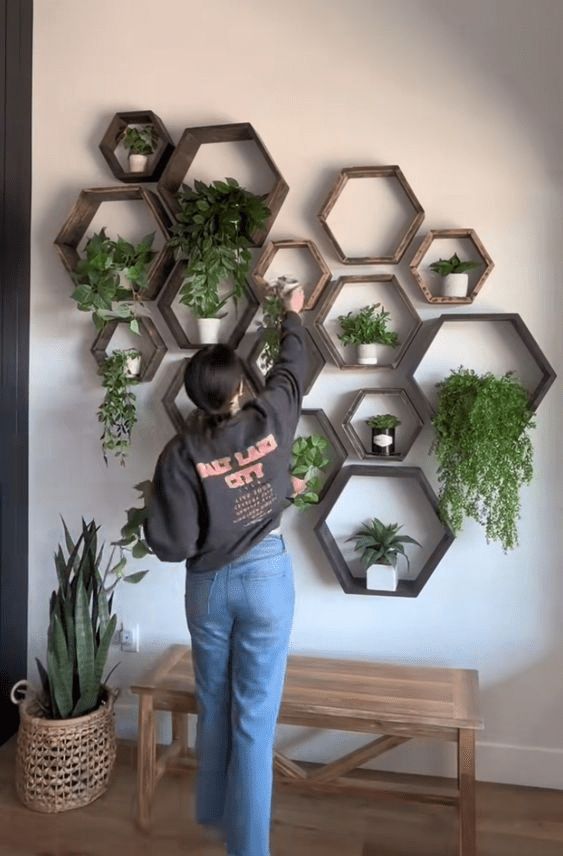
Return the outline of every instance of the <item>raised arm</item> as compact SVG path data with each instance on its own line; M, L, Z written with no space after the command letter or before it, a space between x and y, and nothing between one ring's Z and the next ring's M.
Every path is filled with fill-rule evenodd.
M309 357L306 340L306 336L299 313L303 307L304 299L303 290L299 288L290 293L285 299L286 313L282 326L280 348L278 359L268 374L266 381L265 397L278 408L287 408L288 417L295 410L299 411L304 393L305 380L309 365Z

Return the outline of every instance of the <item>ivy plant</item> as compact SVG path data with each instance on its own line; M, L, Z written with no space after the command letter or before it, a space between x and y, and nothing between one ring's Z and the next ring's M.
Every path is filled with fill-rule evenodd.
M180 293L180 301L191 309L197 317L216 317L230 298L238 299L242 296L251 261L251 237L255 230L263 228L270 214L269 209L262 198L241 187L234 178L208 183L195 181L193 187L186 185L178 192L179 211L169 244L174 250L175 258L186 262L184 277ZM225 298L220 296L220 286L226 282L232 282L232 289Z
M479 262L473 261L462 261L455 252L449 259L440 259L429 266L431 271L435 272L442 277L444 277L450 274L459 274L464 273L479 267Z
M499 541L505 552L517 546L521 486L531 482L533 474L533 451L530 433L535 425L526 390L512 372L498 378L493 373L478 374L472 370L460 367L438 384L439 394L437 410L432 422L436 433L431 450L436 454L440 487L439 502L441 516L458 533L466 516L484 525L487 541Z
M384 310L380 303L366 306L356 313L349 312L345 315L340 315L338 319L342 332L337 336L344 345L378 344L396 347L399 343L398 334L389 329L390 313Z
M150 155L155 151L157 140L154 127L151 124L137 127L133 126L128 126L123 133L122 141L124 146L131 154Z
M404 558L409 568L409 559L404 547L405 544L412 544L420 547L419 542L409 536L398 534L403 527L396 523L387 525L382 523L379 519L374 517L367 523L362 524L359 530L347 541L355 541L355 551L360 552L363 565L367 568L375 564L382 564L396 567L400 557Z
M401 424L401 420L393 414L378 414L367 419L366 424L370 427L376 429L392 429L397 427Z
M136 398L130 387L138 382L128 374L127 367L128 360L139 353L130 350L117 350L107 357L99 371L103 378L102 384L106 392L103 400L98 410L98 420L103 426L103 432L101 438L104 461L108 464L108 453L120 458L120 462L124 467L127 454L130 446L132 431L137 421Z
M319 493L322 483L322 473L330 464L330 444L327 438L322 435L313 434L296 438L292 446L291 475L297 479L305 482L304 490L293 498L293 504L300 510L319 502L320 498Z

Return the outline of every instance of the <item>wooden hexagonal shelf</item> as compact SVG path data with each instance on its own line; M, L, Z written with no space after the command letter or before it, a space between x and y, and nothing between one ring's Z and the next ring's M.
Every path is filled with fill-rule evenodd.
M357 465L343 467L329 489L321 515L315 527L315 533L344 592L352 594L403 597L417 597L425 586L454 539L452 531L442 523L438 515L438 500L421 469L417 467ZM421 542L421 548L407 546L411 570L402 570L396 592L367 589L365 572L353 545L348 540L369 518L376 516L385 524L398 523L405 526L403 532ZM382 480L388 482L383 490Z
M390 274L379 275L358 275L341 277L327 289L314 322L320 340L335 363L340 369L371 370L397 368L421 324L421 319L395 276ZM358 311L364 306L380 302L384 309L391 312L391 328L399 333L400 344L395 348L380 346L382 357L376 365L362 365L349 356L352 346L342 346L337 339L339 328L337 317L332 312L337 303L345 303L340 314L344 314L348 311ZM345 290L360 285L364 293L353 298L353 304L344 300Z
M176 364L175 364L170 383L162 399L163 406L175 429L179 433L183 431L185 427L186 416L183 413L178 403L178 399L182 393L189 402L184 389L184 375L186 366L192 357L186 357ZM252 380L248 374L244 377L244 387L243 402L255 397L256 393ZM190 410L194 406L190 404Z
M138 380L146 382L152 380L167 351L166 345L151 318L144 316L138 318L140 330L140 335L128 332L129 340L125 347L136 347L141 352L141 369ZM119 333L126 330L128 326L125 322L115 321L108 322L98 334L91 347L91 351L97 363L101 367L110 353L112 340Z
M314 242L307 239L287 239L270 242L262 253L252 274L254 282L264 291L268 285L267 276L274 263L280 264L280 259L287 251L303 253L307 258L310 272L306 279L298 278L305 292L305 310L310 310L314 308L331 276L331 272ZM290 267L279 271L280 275L294 273Z
M124 186L92 188L82 190L70 214L54 242L64 265L70 274L74 272L80 257L78 248L101 204L108 202L140 202L146 206L165 241L164 246L156 254L152 262L148 276L149 286L143 293L143 298L149 300L154 299L160 291L174 264L173 251L165 244L170 235L171 220L156 193L138 186Z
M424 424L423 418L404 388L368 388L359 390L345 416L343 423L343 429L355 454L363 460L374 460L383 464L389 461L402 461L407 457ZM370 438L371 430L365 421L379 412L390 413L398 417L402 423L396 428L395 451L391 454L384 455L374 452ZM374 404L378 399L382 403L378 405Z
M308 433L313 433L307 430L301 432L299 425L310 420L316 421L319 430L314 433L319 433L325 437L330 443L330 448L327 454L331 461L329 468L322 476L322 483L319 493L320 501L324 498L332 482L347 460L347 451L337 432L329 420L324 410L320 408L303 408L295 437L304 436Z
M389 165L387 166L362 166L350 167L342 169L318 215L318 219L329 238L340 260L345 264L394 264L400 261L424 219L424 210L398 165ZM408 222L401 228L394 248L389 254L379 255L369 250L363 255L349 256L342 247L341 243L328 223L328 218L335 208L349 182L357 179L391 179L395 181L402 197L412 212L412 216L408 218Z
M120 111L114 115L100 143L99 148L116 179L123 182L130 183L153 182L158 181L174 149L174 144L163 122L156 114L149 110L139 111ZM150 156L148 169L142 173L130 171L124 167L118 155L121 142L124 134L129 126L152 126L157 140L155 151Z
M459 305L472 303L488 278L494 267L493 261L474 229L439 229L429 231L420 244L410 264L411 271L423 295L428 303L447 305ZM435 283L441 280L439 276L430 272L425 273L422 269L425 261L433 244L438 243L444 247L446 242L451 242L452 251L451 255L458 245L465 247L470 244L473 250L463 253L463 260L476 261L475 255L479 258L480 267L469 273L469 288L467 297L449 297L437 294L435 290Z
M535 411L556 378L556 373L521 317L514 313L456 313L441 315L424 323L410 353L409 376L426 406L431 417L435 414L435 407L416 375L441 330L453 325L493 323L508 330L522 356L529 359L529 363L520 370L521 381L528 390L531 408ZM474 340L474 349L479 357L481 365L472 365L472 351L465 347L456 328L455 340L445 345L440 368L428 382L432 387L460 365L480 371L492 371L501 375L509 371L516 371L511 362L511 352L505 350L500 342L488 345L485 337ZM498 358L504 364L498 369L490 366L488 362ZM455 350L456 344L459 349L457 356Z
M199 342L197 335L196 321L189 309L181 304L177 300L182 284L185 262L178 262L174 267L161 293L158 304L160 311L176 342L181 349L196 349L212 343ZM233 306L230 311L236 319L223 341L231 347L236 348L247 330L259 306L258 301L251 286L247 283L245 294L238 306ZM179 318L178 311L184 316Z
M326 364L325 358L318 346L311 332L306 328L304 328L308 347L309 357L309 371L306 379L304 395L308 395L311 390L318 377ZM264 344L263 336L259 333L247 359L248 367L257 388L263 387L265 383L265 379L267 372L261 364L260 360Z
M216 143L253 142L273 176L272 187L264 199L271 213L265 228L253 235L253 244L260 247L266 238L280 210L289 188L282 175L261 139L250 123L234 123L221 125L186 128L159 181L158 190L171 212L175 215L179 212L177 194L201 146Z

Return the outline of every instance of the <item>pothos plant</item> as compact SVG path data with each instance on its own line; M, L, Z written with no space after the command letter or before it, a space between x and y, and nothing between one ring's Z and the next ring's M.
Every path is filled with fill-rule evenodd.
M76 287L71 296L75 300L80 311L91 312L93 321L97 330L103 329L108 322L115 319L128 322L131 331L138 334L137 307L142 303L143 293L147 289L149 269L155 255L153 248L154 233L147 235L137 245L118 237L117 241L108 237L104 228L87 240L84 252L84 257L80 258L72 275Z
M451 274L459 274L468 272L478 267L480 263L470 260L463 262L455 252L449 259L440 259L429 266L430 270L442 277L445 277Z
M330 444L327 438L322 435L313 434L296 438L292 446L292 457L290 470L296 494L292 503L299 509L303 509L320 501L319 493L322 485L322 473L330 464Z
M123 551L130 552L133 558L140 559L148 555L153 555L153 551L149 547L144 534L144 525L147 518L147 510L153 486L150 480L135 485L135 490L139 492L143 503L141 507L134 506L126 510L127 523L122 527L120 539L113 543Z
M397 333L389 329L390 313L384 310L380 303L376 303L364 307L356 313L350 311L345 315L340 315L338 319L342 332L337 336L344 345L380 344L395 347L399 344L399 338Z
M151 124L142 126L127 126L123 133L122 138L123 145L131 154L150 155L155 151L157 140L154 127Z
M461 529L466 516L484 525L487 541L499 541L505 552L517 546L520 508L520 488L531 481L533 474L533 451L530 433L535 425L526 390L512 372L500 377L490 373L480 374L460 366L438 385L439 393L437 409L432 421L436 434L431 450L436 454L440 487L439 504L441 515L456 533Z
M268 284L268 289L262 305L263 314L262 321L258 326L261 332L262 344L259 360L265 374L273 367L279 356L281 340L281 328L285 312L282 294L282 286L276 283Z
M137 421L136 398L130 387L138 382L136 378L131 376L128 371L128 364L132 357L140 355L135 350L117 350L107 357L99 372L103 376L102 385L106 391L104 398L98 410L98 420L103 426L103 432L101 438L104 461L108 464L108 454L112 454L119 458L122 466L124 466L131 442L132 431Z
M263 199L242 188L234 178L208 183L195 181L193 187L186 185L177 193L180 210L169 244L174 250L175 258L186 262L184 276L179 300L191 309L196 316L202 318L217 317L230 298L238 299L242 296L251 261L252 234L266 224L270 211ZM226 282L232 282L232 289L225 297L220 294L220 286Z

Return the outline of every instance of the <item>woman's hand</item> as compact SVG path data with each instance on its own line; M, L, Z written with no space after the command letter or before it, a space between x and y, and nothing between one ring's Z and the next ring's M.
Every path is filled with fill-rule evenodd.
M304 305L304 292L302 286L297 286L283 295L283 301L286 311L289 311L298 313L302 312Z

